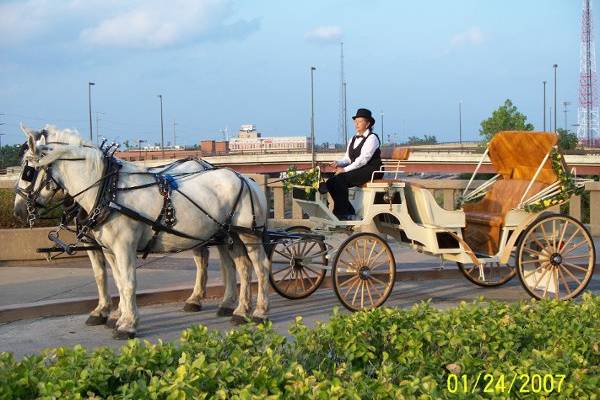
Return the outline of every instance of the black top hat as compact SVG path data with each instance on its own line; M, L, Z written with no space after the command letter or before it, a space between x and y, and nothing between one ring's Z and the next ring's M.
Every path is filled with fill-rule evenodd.
M352 117L353 120L359 117L361 117L370 120L371 124L369 125L373 126L375 124L375 120L372 116L372 114L370 110L363 108L359 108L356 113L356 115Z

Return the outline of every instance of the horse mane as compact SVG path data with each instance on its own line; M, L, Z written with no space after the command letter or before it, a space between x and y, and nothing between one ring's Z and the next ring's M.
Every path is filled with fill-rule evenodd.
M54 142L58 142L68 144L70 156L74 158L85 158L87 163L90 168L87 172L98 176L102 175L104 168L104 155L93 143L81 137L76 130L68 129L59 129L52 125L47 125L43 128L47 133L47 141L50 146Z

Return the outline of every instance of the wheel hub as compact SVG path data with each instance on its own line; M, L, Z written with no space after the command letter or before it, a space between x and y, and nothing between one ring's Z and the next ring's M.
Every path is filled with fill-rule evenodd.
M302 261L302 259L297 258L293 258L290 262L291 267L295 270L299 270L303 268Z
M555 266L560 265L563 261L562 255L558 253L554 253L550 256L550 260L551 264Z
M369 279L370 275L370 270L368 267L364 266L359 269L358 273L361 280L365 280Z

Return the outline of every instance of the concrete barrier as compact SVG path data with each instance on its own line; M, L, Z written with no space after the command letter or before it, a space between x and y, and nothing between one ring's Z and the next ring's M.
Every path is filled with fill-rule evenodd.
M45 228L21 229L0 229L0 262L5 261L22 261L41 260L45 259L45 254L37 253L35 249L45 247L51 247L52 245L48 238L48 232L54 228L44 227ZM73 243L75 239L74 235L70 232L66 231L61 231L60 235L61 239L69 243ZM79 252L76 256L86 256L85 252ZM64 255L60 258L73 257Z
M44 227L45 228L22 229L0 229L0 266L4 262L30 261L37 260L44 260L46 257L45 253L37 253L35 249L45 247L50 247L54 244L48 239L48 232L54 228ZM302 225L312 226L310 222L306 220L298 220L288 219L286 220L269 220L268 225L268 229L284 229L289 226ZM70 232L62 230L60 234L62 239L68 243L75 243L75 236ZM86 257L86 253L81 251L71 256L64 254L58 257L62 259L80 257Z

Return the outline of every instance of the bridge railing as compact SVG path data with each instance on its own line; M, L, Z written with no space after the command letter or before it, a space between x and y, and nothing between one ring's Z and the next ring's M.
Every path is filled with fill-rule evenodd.
M573 196L567 204L562 207L562 211L575 218L587 224L592 234L596 236L600 235L600 182L591 182L586 185L584 194L580 196ZM292 201L290 193L284 193L283 184L275 179L265 179L263 176L261 186L266 189L271 211L270 217L276 219L301 219L308 218L303 213L300 207ZM468 182L467 180L434 179L426 179L420 180L410 179L433 192L435 198L442 207L449 210L454 209L457 200L464 190ZM484 182L475 181L472 188ZM553 211L561 211L559 207L553 207Z

